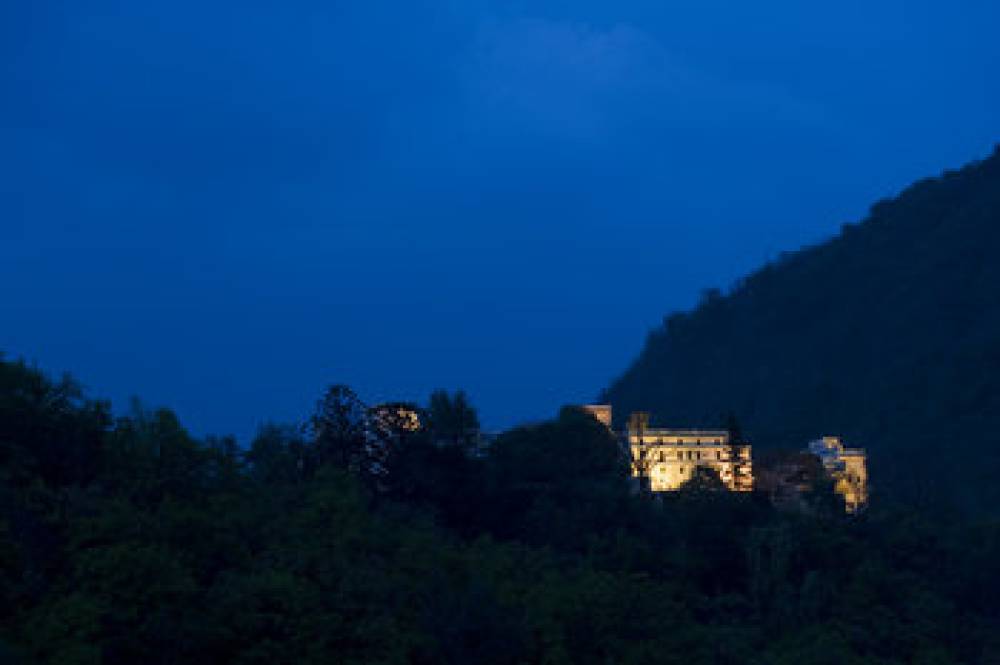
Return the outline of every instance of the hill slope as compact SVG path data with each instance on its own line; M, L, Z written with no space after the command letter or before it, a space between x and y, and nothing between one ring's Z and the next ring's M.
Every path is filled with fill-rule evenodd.
M895 199L877 203L862 224L845 226L841 234L826 243L786 255L742 280L728 295L709 295L694 311L668 316L662 327L652 332L637 361L605 392L620 418L635 409L649 410L660 421L681 424L717 423L721 412L734 410L758 447L799 447L819 434L839 433L870 450L875 486L912 497L949 495L980 507L1000 497L1000 367L1000 146L989 159L911 186Z

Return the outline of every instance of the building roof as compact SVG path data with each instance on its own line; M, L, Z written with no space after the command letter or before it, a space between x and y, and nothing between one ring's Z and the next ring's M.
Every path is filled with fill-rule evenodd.
M679 436L688 437L692 436L711 437L729 437L729 432L725 430L687 429L651 427L644 429L644 433L661 436Z

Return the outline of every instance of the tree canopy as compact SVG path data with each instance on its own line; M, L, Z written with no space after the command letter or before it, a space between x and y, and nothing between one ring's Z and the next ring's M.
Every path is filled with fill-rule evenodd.
M775 510L763 496L726 493L710 477L673 495L632 494L618 448L607 429L582 412L567 408L554 420L505 432L484 452L443 444L423 430L401 439L374 483L358 460L372 440L360 399L343 386L325 394L308 426L267 424L244 451L227 437L200 440L188 434L172 411L135 406L115 419L107 403L90 399L70 380L53 381L22 363L0 361L0 656L12 663L480 663L870 663L995 662L1000 653L1000 525L935 516L883 502L858 519L833 510L809 515Z

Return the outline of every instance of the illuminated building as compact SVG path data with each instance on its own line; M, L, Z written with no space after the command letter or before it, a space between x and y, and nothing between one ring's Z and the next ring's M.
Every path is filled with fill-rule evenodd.
M611 405L605 404L592 404L588 405L583 405L579 408L589 413L597 420L610 429L612 428L612 409Z
M371 430L393 432L406 431L413 432L419 430L421 425L418 409L407 403L398 402L380 404L370 408L368 414L368 425Z
M419 411L411 404L398 402L380 404L370 407L367 412L364 424L365 454L368 459L368 472L376 476L383 476L386 472L386 465L392 449L404 442L407 438L420 430L421 426Z
M847 512L856 513L868 504L868 479L865 450L858 448L846 448L838 436L826 436L808 443L808 451L820 459L826 472L834 482L834 490L844 498Z
M695 475L699 468L710 468L717 472L722 482L728 490L745 492L753 490L751 445L731 442L728 430L714 430L650 428L648 413L636 412L630 417L625 436L631 459L632 475L654 492L677 490Z
M697 474L700 467L715 470L726 488L732 491L748 492L753 490L755 482L750 444L732 441L727 430L658 428L649 427L649 413L635 412L630 417L624 434L619 438L623 453L630 461L631 475L652 492L675 491ZM761 485L775 503L800 503L801 494L809 490L813 478L824 472L834 481L834 490L844 498L847 513L856 513L864 508L868 501L867 455L864 449L846 448L839 437L827 436L808 443L808 451L814 458L799 453L789 456L765 469ZM612 406L595 404L580 407L606 426L612 429ZM823 470L816 466L807 461L817 457Z

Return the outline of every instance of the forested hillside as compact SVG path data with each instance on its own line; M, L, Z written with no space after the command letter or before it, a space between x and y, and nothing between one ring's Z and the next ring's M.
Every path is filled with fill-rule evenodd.
M327 391L304 426L265 426L246 452L227 439L194 440L171 411L134 409L128 416L112 418L107 404L89 399L70 381L53 382L26 365L0 361L0 663L67 665L344 663L511 664L703 663L708 664L993 663L1000 657L1000 617L995 600L1000 583L1000 531L995 524L957 522L932 513L900 512L883 505L860 519L847 518L826 485L814 487L808 514L776 512L764 497L733 494L697 484L661 499L629 493L621 460L606 429L583 412L567 409L553 421L504 433L484 456L470 449L463 433L474 416L463 397L432 399L421 430L387 426L382 446L366 447L360 399L341 385Z
M896 198L876 203L865 221L845 226L839 235L826 243L787 254L740 281L727 295L711 290L695 310L671 315L649 337L637 361L605 391L620 418L632 410L650 410L660 422L681 425L717 424L722 413L735 412L758 449L801 446L822 434L843 434L850 444L869 448L874 492L925 502L952 500L972 509L995 509L1000 500L1000 350L1000 148L988 159L913 185Z

